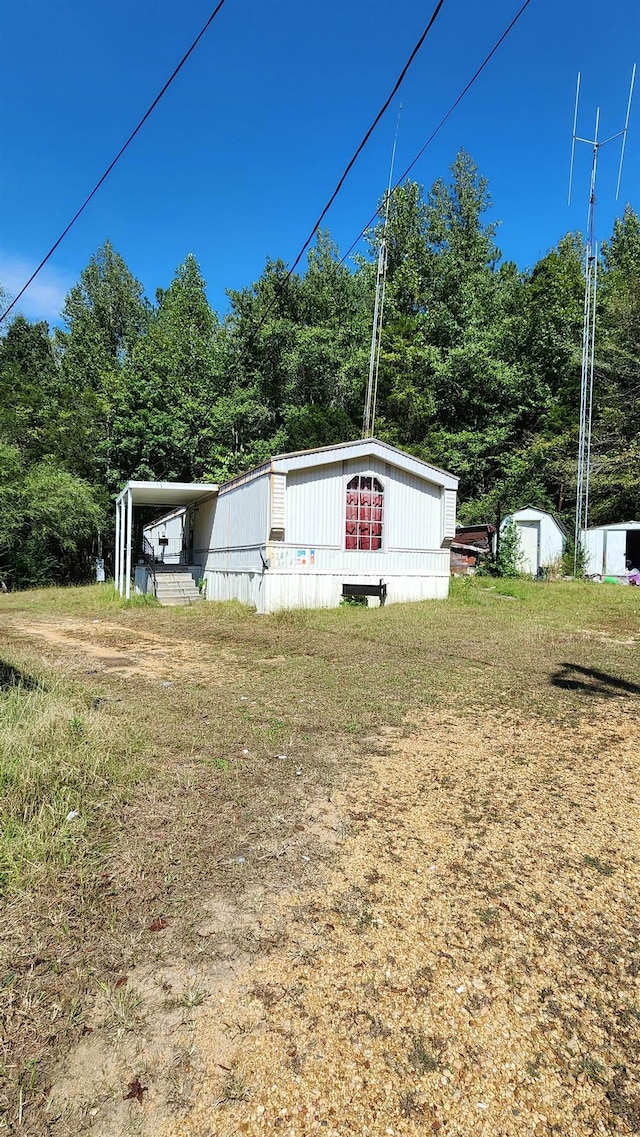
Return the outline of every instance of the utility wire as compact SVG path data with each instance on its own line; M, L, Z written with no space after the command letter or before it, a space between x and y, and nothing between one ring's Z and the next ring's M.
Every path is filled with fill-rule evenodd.
M440 121L421 149L401 175L390 192L392 196L422 156L462 100L468 92L509 34L532 0L526 0L506 29L490 51L467 84ZM364 235L379 215L377 209L341 259L340 264L344 263Z
M0 323L8 315L61 243L113 169L162 98L224 5L227 0L220 0L196 37L160 91L121 148L64 230L12 302L0 316Z
M384 115L400 87L413 61L423 44L443 6L445 0L438 0L427 25L419 39L415 45L392 90L359 144L347 165L327 203L320 214L291 266L282 280L276 283L280 294L295 270L308 246L313 239L322 222L340 191L349 173L376 127ZM274 293L255 329L254 335L261 329L278 296Z

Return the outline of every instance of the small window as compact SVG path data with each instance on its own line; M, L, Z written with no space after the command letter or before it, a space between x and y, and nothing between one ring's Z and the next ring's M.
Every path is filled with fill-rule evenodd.
M382 550L384 488L378 479L369 475L356 475L347 483L346 498L346 515L345 546L346 550L376 551Z

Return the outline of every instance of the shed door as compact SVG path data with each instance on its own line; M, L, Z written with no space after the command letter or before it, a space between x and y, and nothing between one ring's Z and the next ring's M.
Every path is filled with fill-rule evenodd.
M517 525L520 538L522 571L533 576L537 575L539 564L539 551L540 523L536 521L518 521Z
M605 547L604 570L606 575L624 575L626 571L625 557L626 557L626 530L606 530L605 535L606 544Z

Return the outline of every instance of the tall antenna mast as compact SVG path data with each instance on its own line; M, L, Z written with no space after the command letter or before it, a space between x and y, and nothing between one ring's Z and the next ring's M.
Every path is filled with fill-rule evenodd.
M363 419L362 438L373 437L375 423L381 343L387 268L387 236L397 140L402 104L400 104L391 158L389 178L386 195L384 224L377 265L376 284L368 382Z
M587 225L587 248L585 262L585 289L583 315L581 381L579 427L574 557L574 574L577 574L579 551L588 522L590 481L595 351L597 285L597 246L595 238L595 215L597 163L599 150L609 142L621 137L622 143L616 193L618 199L636 69L635 63L632 72L624 129L602 141L598 140L600 108L596 110L595 126L593 139L582 138L576 134L581 76L578 72L574 112L568 198L570 205L572 189L575 148L576 141L592 146L592 157Z

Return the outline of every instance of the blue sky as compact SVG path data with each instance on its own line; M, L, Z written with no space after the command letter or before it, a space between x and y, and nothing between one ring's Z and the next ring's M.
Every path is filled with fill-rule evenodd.
M239 288L260 276L267 255L291 262L427 21L434 0L229 0L138 137L19 306L27 317L56 320L64 295L92 254L108 237L151 296L170 281L177 265L192 251L202 267L212 305L222 312L228 307L224 288ZM213 8L213 0L25 0L1 6L0 27L3 57L0 210L0 282L14 294L52 244L156 94ZM567 208L567 185L576 72L582 72L579 132L590 137L597 105L601 106L601 138L622 128L632 66L640 54L640 4L635 0L533 0L518 25L412 173L425 187L446 173L462 145L489 181L503 254L523 267L531 265L569 229L585 227L590 155L587 146L578 147L572 207ZM393 105L352 172L325 223L344 251L371 215L385 185L399 102L403 103L396 169L406 167L520 6L520 0L448 0ZM599 163L597 237L607 237L626 200L640 209L640 79L631 118L620 201L614 200L620 143L602 150Z

